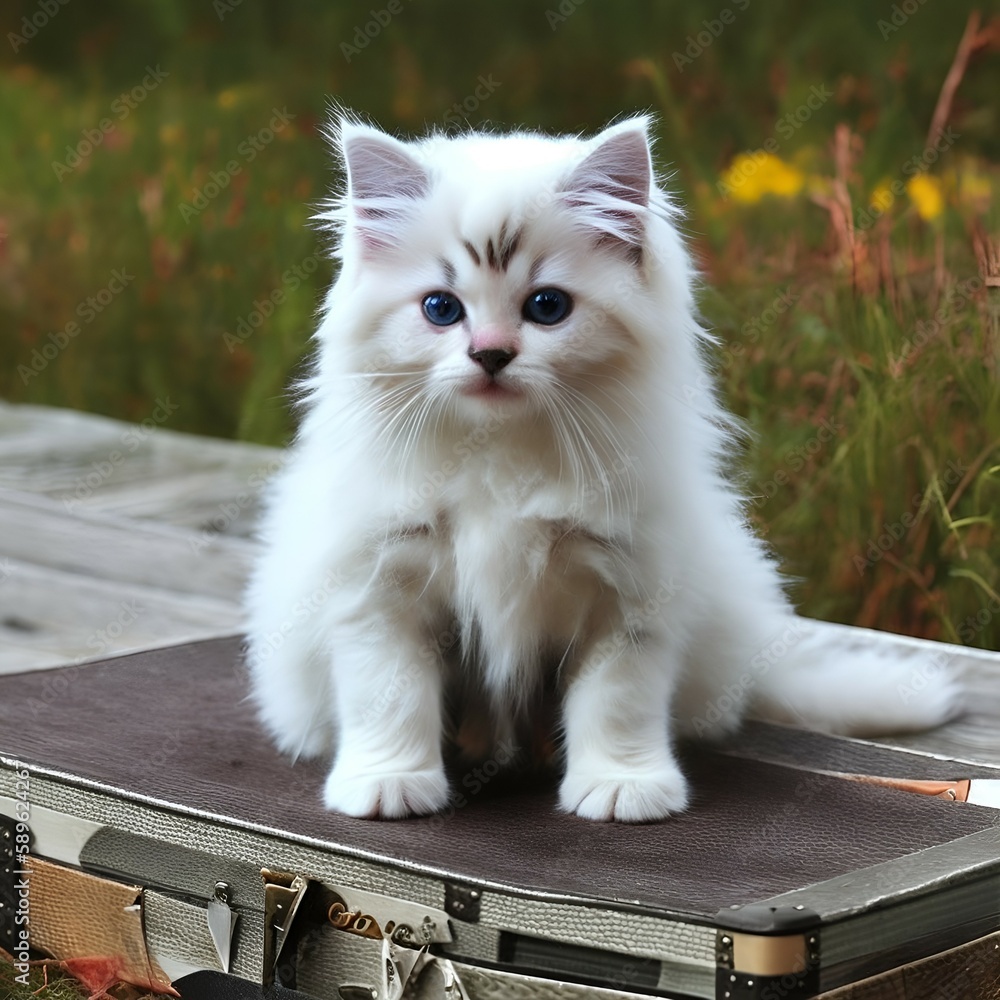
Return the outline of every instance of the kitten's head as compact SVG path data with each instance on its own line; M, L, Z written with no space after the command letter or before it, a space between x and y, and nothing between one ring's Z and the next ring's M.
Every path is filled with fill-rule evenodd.
M324 332L326 354L344 373L355 373L401 405L413 394L473 423L496 414L548 412L571 398L601 407L600 399L646 366L645 341L655 312L663 308L662 290L651 292L661 260L670 207L654 183L645 117L616 124L589 140L532 134L435 136L404 143L372 127L342 118L333 135L346 165L348 188L329 216L338 231L342 273L328 304L338 326ZM686 296L686 263L676 295Z

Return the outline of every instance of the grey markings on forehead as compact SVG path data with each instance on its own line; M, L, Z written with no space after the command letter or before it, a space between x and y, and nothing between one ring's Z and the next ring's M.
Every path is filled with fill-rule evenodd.
M457 280L457 272L455 267L448 259L442 258L440 261L445 279L445 283L449 288L453 288Z
M518 247L522 237L522 230L520 229L508 236L507 225L505 221L501 226L499 234L496 240L491 239L487 241L486 256L488 265L495 270L506 272L511 259Z
M464 241L464 246L476 266L480 266L481 262L480 256L470 241Z
M523 233L522 228L509 235L506 221L501 226L498 236L487 240L484 251L482 255L471 242L465 241L464 246L476 266L481 266L484 257L488 268L500 272L506 272L512 258L519 248Z

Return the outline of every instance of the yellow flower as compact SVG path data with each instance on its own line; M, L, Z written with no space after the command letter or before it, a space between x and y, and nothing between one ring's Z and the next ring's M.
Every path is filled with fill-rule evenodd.
M940 180L925 173L921 173L910 179L906 185L906 192L921 218L928 221L933 219L940 215L943 210L944 202Z
M227 109L235 106L239 99L239 94L236 88L229 88L220 92L217 96L217 103L220 108Z
M756 203L767 194L788 198L796 196L801 190L805 182L805 176L799 169L785 162L775 155L757 150L737 155L723 174L718 186L721 193L746 203Z

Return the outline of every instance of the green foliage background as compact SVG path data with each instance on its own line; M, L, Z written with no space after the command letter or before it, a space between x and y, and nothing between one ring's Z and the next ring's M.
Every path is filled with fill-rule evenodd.
M755 430L745 458L752 517L799 583L794 590L805 612L818 616L996 647L1000 636L1000 548L996 528L1000 443L998 288L962 293L981 272L972 237L999 233L1000 41L980 46L961 81L948 123L959 138L929 169L945 194L945 210L928 222L903 197L871 231L864 261L845 264L828 211L816 201L837 174L832 142L839 124L855 137L846 184L856 210L925 148L928 125L971 7L963 3L918 5L903 21L892 4L857 0L822 6L740 0L657 3L408 0L326 3L315 0L114 0L98 5L71 0L47 17L37 0L13 0L0 15L0 396L142 420L165 398L177 406L170 428L281 444L292 429L284 387L302 359L331 267L308 217L336 179L320 129L333 99L403 134L456 122L590 132L622 113L651 109L658 117L658 161L687 210L685 228L705 274L703 314L720 339L717 369L727 401ZM800 196L744 204L719 192L718 179L736 154L766 146L810 179ZM53 359L37 357L117 271L134 277ZM184 212L234 158L242 169L197 213ZM239 337L240 322L278 291L282 300L249 336ZM978 176L987 193L971 204L958 196L963 174ZM817 86L832 95L802 121L794 117ZM89 154L73 159L105 117L114 125ZM167 74L160 84L126 100L151 69ZM266 142L262 130L286 108L291 123ZM28 39L24 19L46 22ZM253 161L240 151L256 135Z

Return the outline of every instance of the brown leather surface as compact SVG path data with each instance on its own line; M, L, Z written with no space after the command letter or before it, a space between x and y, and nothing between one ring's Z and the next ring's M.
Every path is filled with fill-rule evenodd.
M820 1000L1000 1000L1000 932L932 957L849 986L821 994Z
M555 780L491 779L477 793L472 770L455 774L456 806L442 816L389 822L362 821L326 812L318 801L326 765L318 761L292 763L269 746L247 700L238 640L223 639L134 654L91 665L0 678L0 753L125 790L124 796L146 797L221 816L234 823L269 827L339 846L452 874L457 878L642 906L710 919L720 908L761 900L976 832L993 824L996 812L723 755L699 747L685 752L682 760L694 791L691 811L664 823L633 826L594 823L556 812Z
M29 859L30 941L32 946L60 960L79 958L102 958L111 960L121 981L156 991L171 992L169 978L147 952L143 927L142 888L97 877L33 857Z

